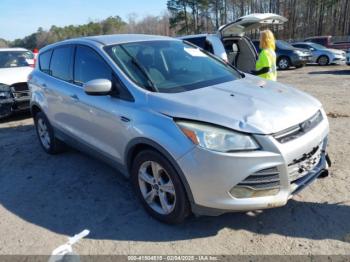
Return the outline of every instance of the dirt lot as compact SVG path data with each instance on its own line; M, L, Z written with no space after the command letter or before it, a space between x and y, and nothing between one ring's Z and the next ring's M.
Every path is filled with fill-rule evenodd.
M57 156L49 156L41 149L35 135L31 118L27 115L12 118L0 124L0 254L49 254L52 250L66 241L66 237L73 235L86 228L91 231L90 235L76 246L76 251L81 254L346 254L350 254L350 98L350 66L309 66L302 69L279 72L280 81L294 86L312 94L321 101L330 117L331 130L329 151L333 160L332 176L324 179L319 179L311 186L292 199L285 207L247 214L241 213L228 214L218 217L191 218L182 225L174 226L163 225L148 216L133 195L128 181L107 165L73 150Z

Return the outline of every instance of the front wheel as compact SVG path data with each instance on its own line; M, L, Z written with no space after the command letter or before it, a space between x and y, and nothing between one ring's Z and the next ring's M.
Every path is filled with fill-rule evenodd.
M179 177L176 171L172 166L167 159L157 152L152 150L146 150L137 155L133 162L131 174L132 182L138 196L148 213L155 218L163 222L171 224L181 223L190 213L190 209L185 190Z
M283 70L287 70L290 66L290 62L288 57L281 57L280 59L279 57L277 64L279 69Z
M319 57L317 61L318 64L322 66L325 66L329 64L329 58L325 55L323 55Z

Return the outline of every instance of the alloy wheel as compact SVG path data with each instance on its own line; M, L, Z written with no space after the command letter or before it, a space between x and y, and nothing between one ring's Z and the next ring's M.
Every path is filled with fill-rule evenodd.
M40 140L43 146L47 149L51 148L50 147L51 141L49 133L48 128L45 121L41 118L39 118L37 124L38 122L38 126L37 127Z
M289 66L289 61L285 58L281 58L279 61L278 65L280 69L287 69Z
M138 174L138 180L140 189L143 197L148 206L152 208L156 212L162 215L166 215L171 213L174 210L176 202L176 194L174 184L166 170L158 163L154 161L146 161L140 166Z
M318 63L319 61L319 64L323 66L328 64L328 57L324 56L322 56L320 57Z

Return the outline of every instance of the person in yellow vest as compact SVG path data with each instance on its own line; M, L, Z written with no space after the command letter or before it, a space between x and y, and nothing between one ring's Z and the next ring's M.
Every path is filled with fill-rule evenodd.
M277 79L276 57L275 48L275 39L273 33L269 30L265 30L261 32L260 37L260 47L261 51L259 55L258 59L256 63L256 70L252 71L252 74L257 75L263 78L270 80L276 81Z

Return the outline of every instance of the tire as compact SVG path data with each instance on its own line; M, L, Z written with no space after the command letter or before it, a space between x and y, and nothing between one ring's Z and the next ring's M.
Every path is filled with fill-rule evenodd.
M146 150L139 153L135 158L132 164L131 173L131 181L138 197L146 210L151 216L162 222L170 224L177 224L183 222L190 213L190 207L184 187L176 171L166 158L156 151L152 150Z
M39 112L34 116L34 120L36 132L40 143L45 152L49 154L56 154L60 153L64 151L65 147L64 143L55 137L53 129L48 119L44 113L43 112Z
M317 59L317 63L321 66L325 66L329 64L329 60L328 56L324 55L322 55Z
M288 57L283 56L279 58L277 62L277 65L280 70L285 70L289 69L290 65L291 65L290 60Z

